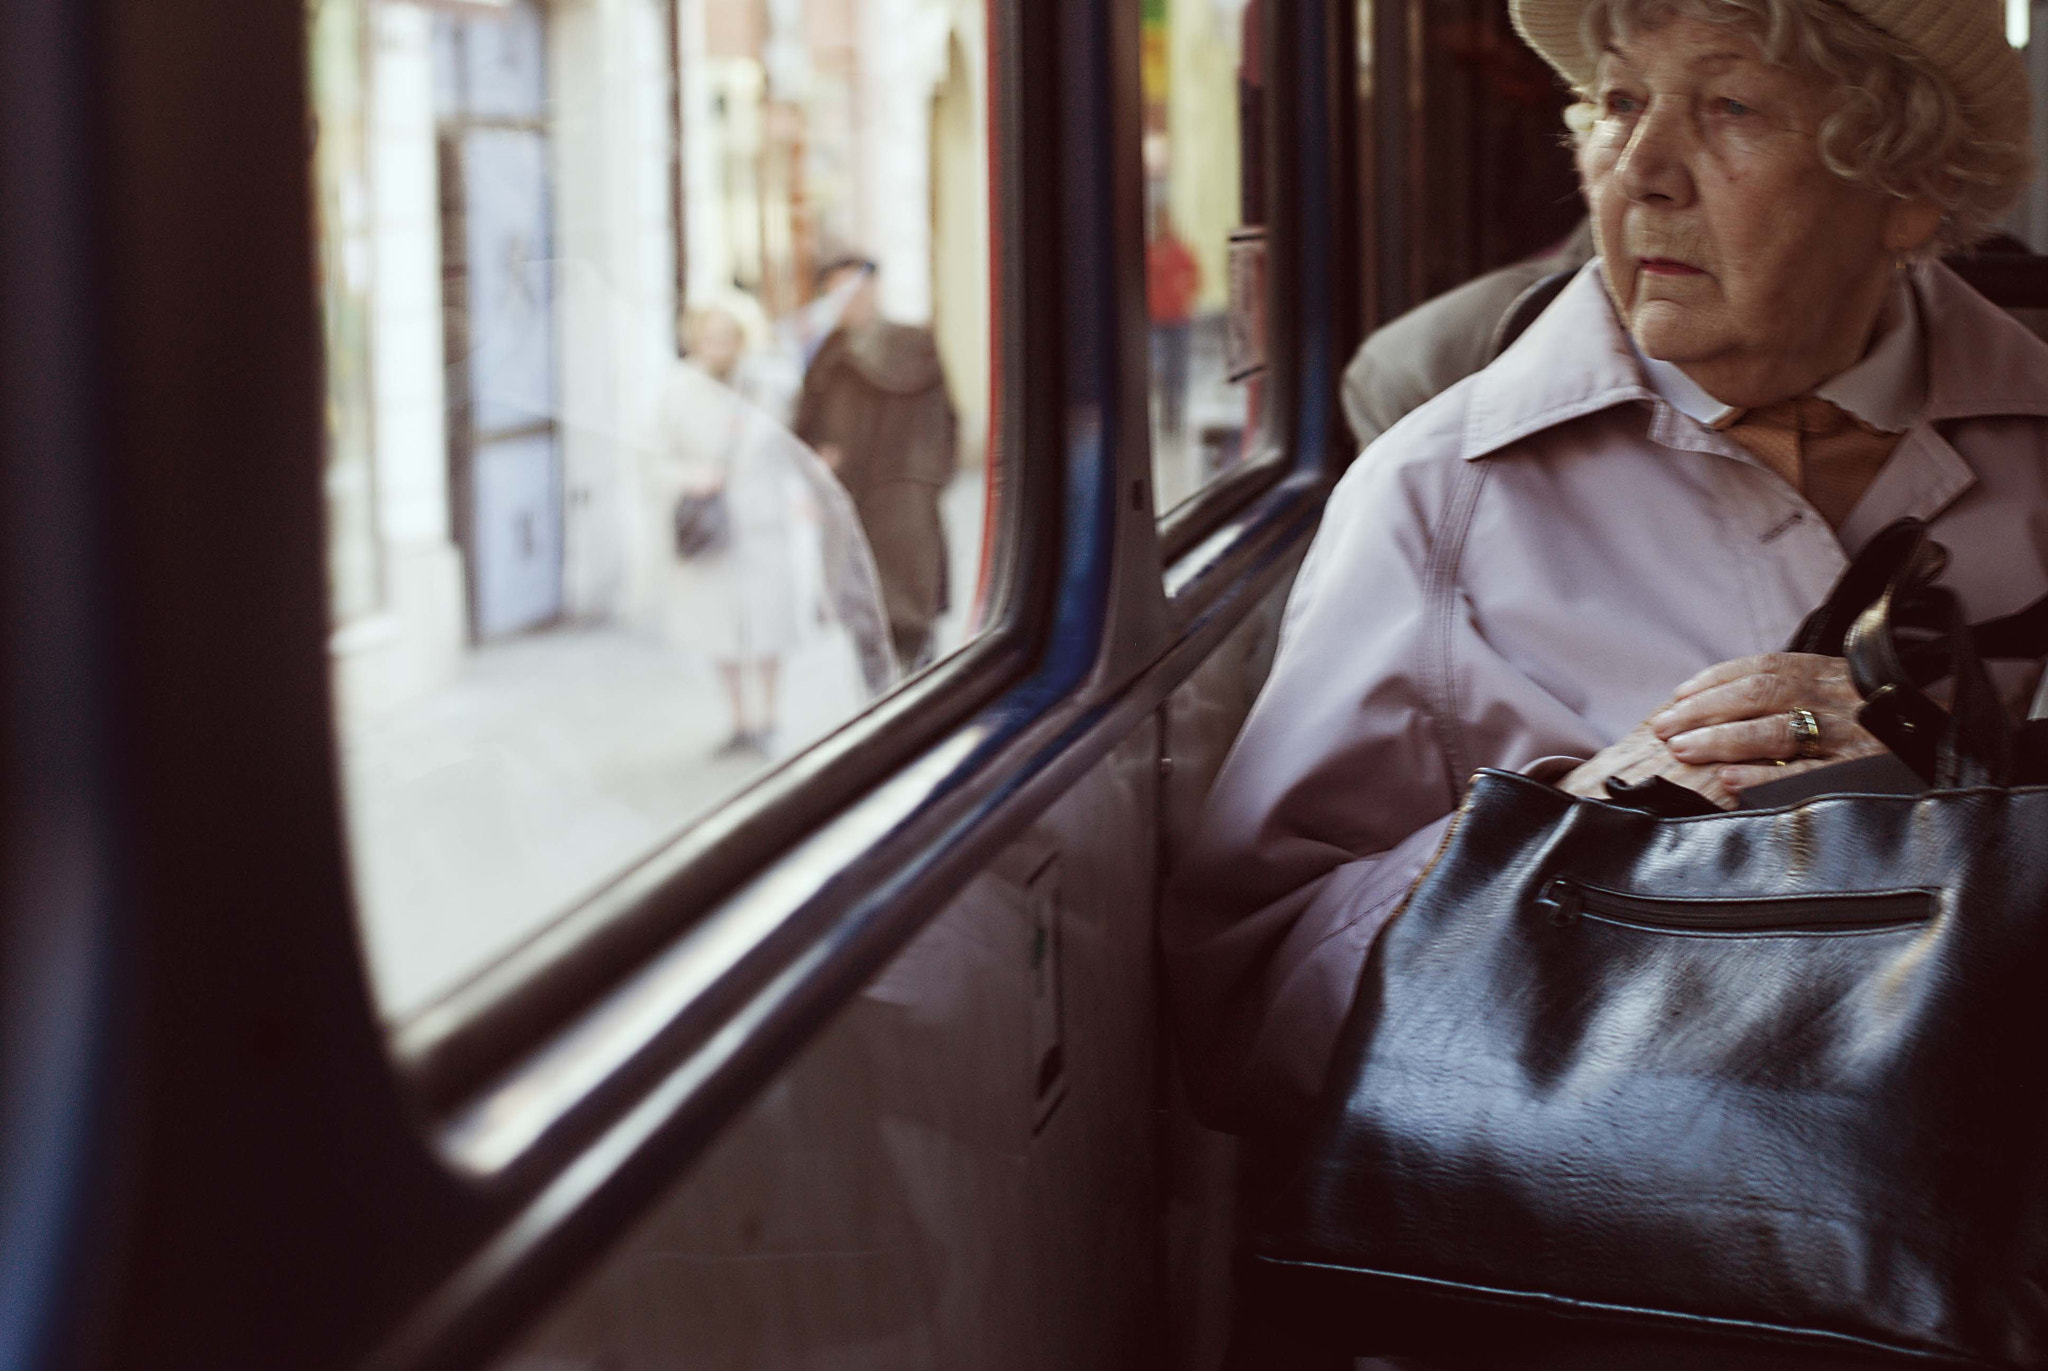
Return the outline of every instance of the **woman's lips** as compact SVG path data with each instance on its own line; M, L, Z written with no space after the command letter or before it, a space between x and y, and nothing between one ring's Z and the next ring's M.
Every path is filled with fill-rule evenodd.
M1639 269L1648 274L1679 277L1705 275L1704 270L1673 259L1653 258L1644 258L1639 260Z

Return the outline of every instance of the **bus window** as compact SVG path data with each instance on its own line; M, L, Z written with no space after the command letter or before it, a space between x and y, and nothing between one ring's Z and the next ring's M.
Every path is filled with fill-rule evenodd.
M359 916L371 974L387 1019L411 1016L753 782L976 636L992 427L986 70L980 9L861 0L630 0L620 5L309 0L317 206L326 343L332 666Z
M1262 157L1264 84L1258 53L1259 0L1142 0L1141 72L1147 293L1150 341L1151 436L1157 509L1163 515L1255 453L1261 432L1265 338L1265 224Z

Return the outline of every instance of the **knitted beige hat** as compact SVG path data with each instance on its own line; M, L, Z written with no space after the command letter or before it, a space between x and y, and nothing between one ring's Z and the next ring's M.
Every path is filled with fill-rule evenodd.
M2028 136L2030 90L2024 64L2006 39L2004 7L2000 0L1831 0L1918 52L1951 86L1968 116L1987 138L2024 145ZM1595 75L1595 60L1581 47L1579 24L1587 0L1510 0L1510 13L1516 29L1528 43L1578 90L1591 85Z

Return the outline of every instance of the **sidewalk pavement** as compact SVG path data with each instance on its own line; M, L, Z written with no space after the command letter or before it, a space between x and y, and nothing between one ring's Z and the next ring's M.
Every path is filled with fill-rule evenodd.
M354 728L342 720L345 791L358 908L373 980L387 1019L402 1020L550 922L782 760L846 722L864 704L849 640L837 627L818 633L782 664L781 729L771 757L712 755L731 731L723 693L712 664L622 625L569 625L474 649L451 686ZM961 645L978 573L983 522L983 471L964 470L943 498L955 603L937 630L941 654Z

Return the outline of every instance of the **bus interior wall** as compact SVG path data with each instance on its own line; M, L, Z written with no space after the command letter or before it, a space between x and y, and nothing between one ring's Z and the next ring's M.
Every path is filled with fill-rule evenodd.
M1229 1327L1229 1270L1237 1146L1191 1120L1160 1034L1160 992L1151 929L1159 879L1192 823L1271 662L1285 585L1263 600L1163 705L969 884L557 1307L495 1363L496 1370L735 1371L742 1367L930 1368L1212 1371L1221 1364Z

